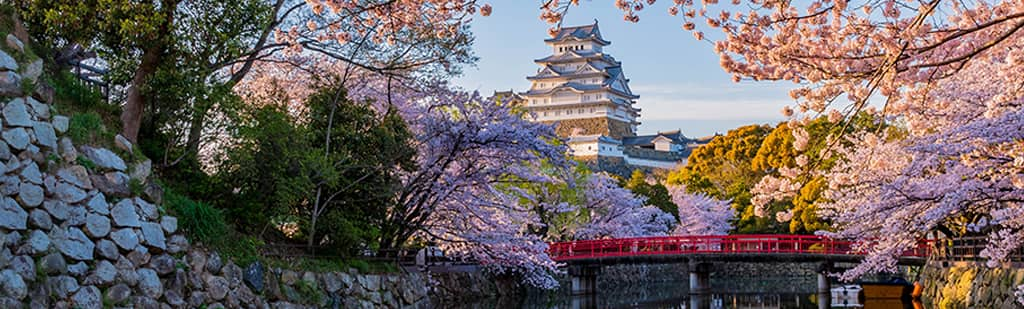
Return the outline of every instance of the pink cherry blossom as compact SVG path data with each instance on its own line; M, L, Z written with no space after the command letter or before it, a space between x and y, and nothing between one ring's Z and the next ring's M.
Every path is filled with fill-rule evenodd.
M717 200L702 193L693 194L687 193L684 186L670 186L669 191L673 201L679 208L679 223L673 232L674 235L725 235L732 229L730 222L735 216L730 201Z

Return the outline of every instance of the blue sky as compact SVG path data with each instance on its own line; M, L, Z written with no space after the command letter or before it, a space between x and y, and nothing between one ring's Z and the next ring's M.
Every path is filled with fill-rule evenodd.
M635 24L623 21L621 12L615 8L610 0L582 1L582 5L571 9L566 19L566 26L593 23L595 18L599 20L602 36L613 43L604 50L623 63L623 68L634 92L640 96L637 106L642 108L640 133L651 133L661 130L682 129L685 135L693 137L705 136L750 123L773 123L784 120L779 110L793 101L787 96L792 84L759 82L733 83L729 75L720 68L710 43L696 41L690 33L681 29L680 19L667 15L666 4L660 3L641 12L640 22ZM525 90L529 85L525 77L534 73L538 67L533 60L550 54L550 50L543 41L550 26L539 19L536 1L518 0L490 1L495 10L490 17L476 17L471 26L476 36L475 50L480 59L476 66L465 68L465 73L455 81L457 85L489 95L494 90Z

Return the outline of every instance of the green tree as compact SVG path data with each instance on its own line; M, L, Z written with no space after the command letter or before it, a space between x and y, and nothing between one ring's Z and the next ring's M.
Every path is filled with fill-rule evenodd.
M631 175L630 179L625 181L622 186L630 190L635 194L645 197L648 205L656 206L663 211L673 215L678 222L678 206L673 202L666 186L659 181L653 184L648 182L648 176L642 170L634 170Z
M752 162L752 169L759 171L764 171L769 175L777 174L780 168L797 168L800 163L817 170L829 170L839 157L835 155L822 157L822 151L835 146L836 140L828 137L864 130L877 130L880 125L876 118L862 112L846 121L832 122L825 116L817 118L802 127L807 133L809 142L805 150L799 150L794 147L795 138L792 130L786 122L781 123L766 137ZM826 184L822 177L802 175L797 180L804 184L795 197L773 203L769 208L769 213L791 210L793 215L789 223L789 232L801 234L812 233L818 230L826 230L830 228L829 222L822 221L816 212L816 204L824 200L822 193ZM837 142L846 142L841 139Z
M343 254L353 254L362 249L375 247L379 234L379 228L388 208L393 205L394 192L399 184L396 174L397 169L412 169L414 152L409 142L411 135L402 119L392 109L378 113L369 102L352 102L346 99L344 88L337 82L332 81L307 99L305 112L294 118L283 102L272 102L254 107L238 119L239 126L233 129L237 143L227 151L227 158L219 166L219 179L236 190L222 205L239 226L251 233L258 233L283 222L298 223L297 233L289 236L296 240L303 240L312 245L328 245Z
M750 190L765 174L765 172L753 169L752 163L765 139L772 131L772 127L765 125L748 125L728 131L726 135L717 136L707 144L697 148L690 155L686 166L669 174L667 183L686 186L687 191L692 193L703 192L716 199L731 200L734 209L738 215L733 225L736 233L776 233L786 230L773 218L756 216L750 200L752 196Z

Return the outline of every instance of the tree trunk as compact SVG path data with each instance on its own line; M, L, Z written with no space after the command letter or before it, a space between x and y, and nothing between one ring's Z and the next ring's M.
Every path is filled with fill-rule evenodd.
M205 105L209 104L203 104L203 106L198 106L191 122L186 147L186 155L198 155L200 143L201 143L202 132L204 128L205 116L210 108Z
M146 97L142 90L149 79L157 70L162 62L168 37L172 35L171 30L177 3L175 0L164 0L163 5L165 17L152 43L143 49L142 59L139 66L134 73L131 83L127 91L126 101L123 107L121 118L122 124L122 135L132 142L137 143L143 116Z
M126 101L121 115L122 127L122 134L128 139L133 142L137 142L144 110L145 98L141 89L151 75L155 73L160 60L160 54L163 49L159 47L160 43L145 49L140 66L136 70L127 93Z

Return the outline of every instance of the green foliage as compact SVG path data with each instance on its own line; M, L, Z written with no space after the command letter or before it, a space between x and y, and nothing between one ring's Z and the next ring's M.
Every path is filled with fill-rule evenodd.
M97 167L95 163L89 159L83 156L79 155L76 159L76 164L80 165L87 169L91 171L95 171L96 167Z
M130 178L128 185L129 185L129 189L132 194L133 195L137 196L141 196L143 193L144 189L144 185L140 180L133 178L131 180Z
M678 206L673 202L666 186L659 181L654 183L648 183L648 176L640 170L634 170L630 178L624 182L623 186L639 196L646 197L648 205L653 205L665 212L673 215L678 222Z
M182 228L192 240L207 243L213 243L224 238L229 230L223 216L220 211L204 203L198 202L181 195L170 189L165 189L164 196L164 206L170 210L179 220L179 224Z
M519 203L531 207L534 214L538 216L543 224L527 226L529 233L540 236L549 241L564 241L573 240L577 229L591 222L592 216L591 208L585 205L588 201L587 184L595 174L583 163L578 161L573 169L569 170L558 169L544 161L541 169L545 175L562 180L554 182L536 182L509 180L503 189L514 195L520 192L527 194L519 198ZM561 204L573 206L574 211L551 211L550 206Z
M384 261L367 260L356 258L339 258L317 257L309 257L294 259L281 259L270 257L261 257L261 261L265 263L268 267L287 269L293 269L317 272L346 272L350 269L354 269L361 273L396 273L401 271L397 265L392 262Z
M357 270L361 273L366 273L370 272L370 267L369 263L363 260L352 260L347 263L348 266Z
M411 134L395 111L376 112L369 102L351 102L346 99L344 89L334 84L329 84L307 99L307 112L294 117L286 108L287 101L263 102L238 114L238 126L233 128L235 144L226 152L227 157L220 165L217 181L238 189L221 203L241 230L250 232L279 224L274 218L288 218L287 222L298 224L300 230L285 237L329 246L337 255L348 256L357 254L362 250L376 248L380 225L393 201L395 191L400 182L395 175L394 168L412 168L414 151L410 144Z
M34 92L36 85L33 81L26 78L26 79L22 80L21 83L21 89L23 93L27 94L31 94Z
M63 71L49 78L49 83L53 86L55 93L55 107L58 112L70 117L67 135L77 145L91 145L110 146L118 129L117 125L119 112L119 107L104 101L102 94L80 81L69 72ZM107 127L111 124L115 127Z
M750 189L765 176L776 173L780 168L796 168L826 170L836 163L838 156L822 157L821 153L826 147L835 146L828 144L829 137L864 130L875 130L880 129L877 119L867 114L859 114L844 122L831 123L826 117L820 117L803 126L809 137L807 149L798 151L793 145L795 140L792 129L784 122L774 127L751 125L731 130L724 136L717 137L708 144L698 148L689 157L687 166L671 173L668 178L669 183L686 185L689 192L703 192L720 199L731 199L738 216L734 224L736 233L785 233L805 234L827 229L831 226L816 214L816 204L822 201L822 194L827 184L820 176L802 175L796 180L804 185L794 198L775 202L767 206L766 212L770 216L762 217L756 216L750 201L751 197ZM773 214L789 210L793 211L793 218L787 223L776 222ZM798 156L805 156L807 163L802 167L797 165Z
M667 183L685 185L688 192L703 192L717 199L732 200L732 205L738 216L733 225L736 233L781 233L786 229L773 218L755 216L750 200L752 196L749 190L767 173L752 168L752 164L763 142L772 129L769 125L749 125L730 130L726 135L715 137L711 142L696 149L690 155L686 166L669 174Z
M90 144L94 145L104 141L108 142L113 139L113 134L107 130L100 116L94 112L85 113L72 115L70 119L67 134L75 143L81 145Z
M56 107L59 113L71 115L80 113L93 112L100 114L107 123L116 123L118 115L120 114L120 108L114 104L110 104L105 101L103 94L93 87L90 86L76 77L70 71L61 71L47 76L48 82L54 89Z
M319 304L324 295L317 286L316 282L311 282L304 280L300 280L295 285L299 293L306 302L314 304Z
M803 126L809 137L808 148L802 151L795 150L793 132L787 123L780 123L765 139L752 163L752 169L760 171L775 171L781 168L800 168L819 171L830 169L840 157L836 156L822 157L821 153L827 147L837 147L828 143L829 137L865 130L876 130L881 128L874 117L866 114L858 114L850 120L833 123L825 117L820 117ZM804 184L795 197L791 199L773 203L769 209L771 213L790 209L794 212L788 228L790 233L807 234L820 230L830 230L830 223L822 220L816 213L816 204L825 200L821 195L827 184L822 177L804 173L796 180ZM800 167L796 162L799 155L806 158L806 166Z
M255 109L249 113L245 124L236 130L238 142L228 153L228 159L222 163L219 176L226 182L234 184L239 188L238 193L231 198L232 202L223 206L241 231L256 231L267 225L273 217L289 213L289 208L301 202L305 196L312 192L313 183L306 175L308 167L307 161L312 159L309 151L312 147L303 141L304 132L281 105L266 105Z
M210 243L211 248L216 250L239 265L247 265L261 258L260 248L264 245L263 241L253 236L240 234L232 230L218 239Z

